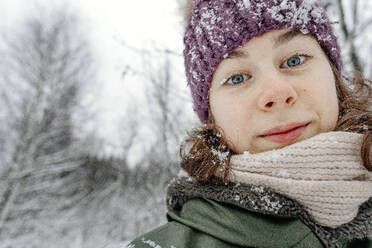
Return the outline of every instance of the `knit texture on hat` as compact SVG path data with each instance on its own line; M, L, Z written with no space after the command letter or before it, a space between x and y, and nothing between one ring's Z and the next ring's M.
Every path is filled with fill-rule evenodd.
M316 0L196 0L190 14L184 37L184 55L187 80L191 90L194 104L194 109L202 123L206 123L208 116L208 97L213 74L221 60L238 47L242 46L253 38L264 34L270 31L289 28L299 30L305 34L311 33L317 40L327 55L340 72L342 68L340 49L325 10Z

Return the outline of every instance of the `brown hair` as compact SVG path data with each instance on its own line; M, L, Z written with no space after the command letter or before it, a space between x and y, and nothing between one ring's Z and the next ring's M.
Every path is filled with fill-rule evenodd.
M187 20L191 12L193 5L195 1L196 0L186 0L181 6L181 11L183 12L182 15L184 18L184 22L186 25L187 21Z
M199 128L197 128L188 133L189 137L185 141L180 148L181 164L181 168L188 172L189 175L201 182L224 183L228 182L228 178L230 170L230 158L233 152L223 137L223 130L214 123L209 121L209 123ZM191 149L187 152L185 152L185 144L191 144Z
M199 182L226 183L229 181L230 164L230 157L235 154L228 144L229 141L225 139L222 129L216 123L210 110L209 112L208 124L204 125L200 128L196 128L187 133L188 136L180 147L181 167L192 177ZM337 125L334 131L341 131L354 132L364 134L361 149L361 156L364 166L370 171L372 171L371 156L372 130L372 110L368 108L370 104L369 100L372 94L372 81L362 77L361 73L357 72L350 78L342 77L335 66L330 62L335 78L336 87L339 104L339 113ZM186 19L192 9L193 0L188 0L184 9ZM191 145L190 151L185 151L186 144Z

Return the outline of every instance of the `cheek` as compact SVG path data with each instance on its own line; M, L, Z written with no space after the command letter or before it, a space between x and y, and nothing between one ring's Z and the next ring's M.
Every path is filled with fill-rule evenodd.
M329 93L328 98L324 106L323 126L323 131L331 131L335 129L337 123L339 112L339 106L338 99L335 86L334 88L333 86Z
M249 122L251 114L252 114L249 107L249 102L243 100L236 96L235 97L221 96L214 96L210 97L211 110L215 119L216 124L222 129L230 147L236 152L246 148L246 143L250 140L248 136L248 127L252 125Z
M226 134L230 133L231 131L230 130L236 129L238 125L237 121L237 117L241 116L240 115L240 111L238 107L236 102L226 97L218 97L214 98L210 98L211 108L217 125L221 127L225 133Z
M331 83L329 84L329 88L327 100L325 106L326 117L325 118L326 122L325 124L327 125L325 131L330 131L334 130L337 123L339 112L339 104L336 87L336 80L332 71L332 76L330 77Z
M311 105L317 113L320 120L320 130L323 132L334 130L337 123L338 116L339 110L338 104L338 100L333 74L329 76L321 78L322 77L315 78L313 86L311 89L304 89L304 95L308 95L307 96Z

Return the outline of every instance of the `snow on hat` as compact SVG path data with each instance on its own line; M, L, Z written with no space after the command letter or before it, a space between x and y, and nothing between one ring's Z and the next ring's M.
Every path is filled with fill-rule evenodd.
M206 123L208 118L208 101L210 86L213 74L221 60L235 49L242 46L251 39L271 31L289 28L300 30L305 34L309 33L314 36L337 69L341 72L342 64L339 45L332 29L332 24L328 18L326 11L317 0L196 0L190 14L184 37L184 56L187 82L191 89L194 105L194 109L202 123Z

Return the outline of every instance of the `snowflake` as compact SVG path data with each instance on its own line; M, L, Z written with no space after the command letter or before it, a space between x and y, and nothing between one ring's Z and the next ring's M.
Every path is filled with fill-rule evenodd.
M227 152L223 152L217 151L213 149L212 152L212 154L218 157L219 159L219 160L223 161L227 160L227 158L229 154L228 150Z
M315 9L311 11L311 13L312 17L316 19L317 20L322 20L323 16L322 18L322 9L320 8L315 8Z
M295 9L296 7L295 3L293 2L288 3L288 0L284 0L280 5L280 9L284 10L291 9Z
M251 156L250 152L248 151L244 151L242 155L243 158L247 158Z
M239 195L235 195L234 199L236 200L234 201L240 201L240 196Z
M310 21L312 17L316 23L322 23L326 22L322 14L324 10L322 8L315 6L316 0L304 0L298 8L294 1L288 2L288 0L283 0L279 6L274 6L268 10L274 20L281 22L288 22L292 20L291 27L298 25L302 26L301 31L305 34L309 33L306 26ZM284 9L287 13L284 15L283 13Z
M263 206L263 209L267 211L274 211L275 213L279 213L278 212L282 206L279 201L275 201L271 200L269 196L266 195L261 198L262 199L260 200L265 201L263 202L267 204Z
M243 0L244 7L245 6L248 10L251 6L251 4L250 0Z
M198 25L195 29L195 33L199 35L202 34L202 28L199 26Z
M201 9L206 11L202 13L201 16L200 24L208 31L212 31L213 29L213 25L222 20L222 17L217 17L213 10L209 10L205 8Z
M189 55L191 55L191 62L193 63L197 57L197 56L195 52L196 48L194 47L189 51Z
M256 204L257 204L256 201L252 200L250 200L250 203L253 208L253 209L257 210L258 208Z
M195 71L193 71L192 74L193 74L193 78L196 80L199 80L199 77L197 72Z
M306 34L310 33L310 32L307 28L303 28L300 30L303 34L307 35Z
M263 193L264 191L264 190L263 186L253 186L252 189L253 192L259 193Z
M143 237L141 241L145 244L148 244L150 247L155 248L162 248L162 247L154 242L155 241L149 240L145 240Z

